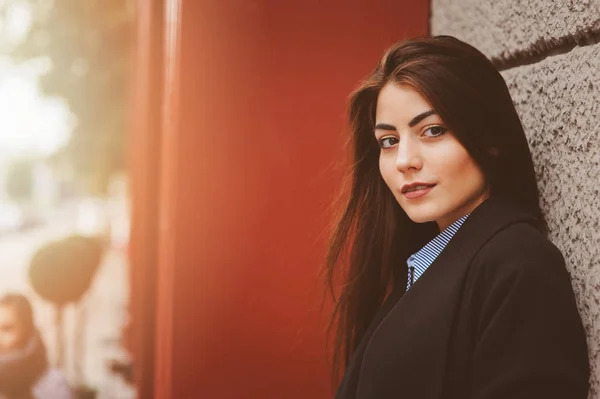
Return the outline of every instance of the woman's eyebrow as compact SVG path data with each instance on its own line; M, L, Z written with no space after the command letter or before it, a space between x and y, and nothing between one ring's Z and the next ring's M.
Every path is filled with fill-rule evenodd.
M414 117L408 124L408 126L412 128L424 119L428 117L429 116L436 114L437 113L433 110L428 110L430 111L426 111Z
M408 126L412 128L413 127L426 118L437 113L436 112L435 110L428 110L414 117L408 124ZM379 123L375 125L374 129L377 130L395 131L397 130L395 126L389 124L383 123Z
M388 124L383 123L379 123L375 125L374 129L377 130L395 131L397 130L395 126Z

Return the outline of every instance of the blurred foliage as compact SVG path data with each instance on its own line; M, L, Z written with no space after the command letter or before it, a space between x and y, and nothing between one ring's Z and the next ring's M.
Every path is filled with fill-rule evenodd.
M133 12L130 0L3 0L4 7L15 2L26 3L31 11L31 26L24 38L11 50L11 58L19 62L45 57L50 61L48 70L40 77L40 87L46 95L64 97L77 120L76 126L69 142L56 156L58 160L70 166L79 182L83 184L83 189L93 194L105 194L110 176L114 173L124 170L127 139L128 83L133 35Z
M9 198L18 202L30 200L33 194L33 186L34 172L36 161L31 159L20 159L12 162L8 167L6 174L5 188Z
M34 254L29 267L29 279L36 293L46 300L58 306L63 306L69 303L78 302L89 288L102 259L105 248L105 242L100 238L74 235L61 240L49 242L43 246Z

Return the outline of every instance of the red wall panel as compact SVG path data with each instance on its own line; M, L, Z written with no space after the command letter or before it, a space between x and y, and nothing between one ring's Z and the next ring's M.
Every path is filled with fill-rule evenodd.
M177 42L174 54L167 51L166 102L160 178L157 344L157 398L325 398L331 396L324 342L324 316L320 312L322 286L318 273L324 254L329 205L341 177L335 167L344 139L346 98L357 82L371 70L387 46L402 37L427 34L428 1L330 1L308 0L293 2L270 0L182 0L166 3L179 5L178 18L166 19Z
M162 85L157 83L162 81L163 46L162 46L164 22L163 9L163 1L138 0L135 50L132 55L133 61L132 69L134 73L131 80L133 90L131 132L129 138L130 158L129 156L130 185L132 193L130 255L130 280L131 284L129 309L131 316L125 335L126 346L133 356L135 381L138 386L138 398L152 398L154 394L155 325L156 321L157 241L159 236L157 226L159 181L156 177L160 170L160 140L162 135L160 110L163 104Z

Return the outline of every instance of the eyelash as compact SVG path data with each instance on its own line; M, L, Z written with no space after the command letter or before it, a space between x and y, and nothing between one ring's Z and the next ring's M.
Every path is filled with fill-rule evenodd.
M434 139L442 136L449 130L439 125L433 125L435 126L431 126L424 130L424 133L431 130L436 128L442 130L437 135L429 136L425 137ZM378 140L379 144L379 146L383 149L390 149L393 144L386 146L384 144L386 140L395 139L397 143L398 141L397 137L392 136L385 136Z

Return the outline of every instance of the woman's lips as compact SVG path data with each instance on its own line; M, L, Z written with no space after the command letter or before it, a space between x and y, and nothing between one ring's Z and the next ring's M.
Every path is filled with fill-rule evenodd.
M435 185L426 188L413 191L410 191L403 194L407 199L414 199L419 198L425 195L431 191L435 186Z

